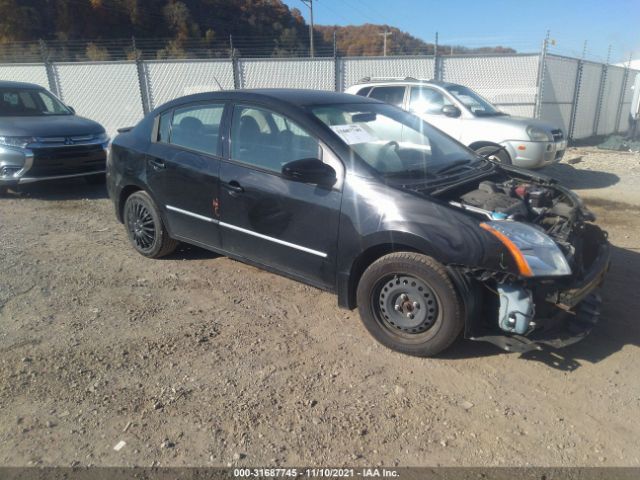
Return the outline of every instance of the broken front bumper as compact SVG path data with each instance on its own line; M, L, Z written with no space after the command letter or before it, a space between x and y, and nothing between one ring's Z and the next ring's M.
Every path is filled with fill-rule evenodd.
M546 301L555 306L553 313L545 318L535 318L536 329L527 335L522 335L494 332L477 336L471 336L470 339L490 342L507 351L522 352L534 350L541 350L545 345L555 348L560 348L578 342L587 336L600 318L601 297L593 292L602 284L610 265L610 246L606 241L598 247L598 253L589 270L581 280L575 282L567 288L558 290L547 296Z

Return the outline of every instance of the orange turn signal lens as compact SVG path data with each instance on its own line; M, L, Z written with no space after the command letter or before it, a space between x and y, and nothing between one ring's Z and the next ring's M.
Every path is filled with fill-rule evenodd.
M524 145L519 145L517 148L517 149L522 151L526 150L526 146Z
M527 277L532 277L533 273L522 253L519 249L509 238L486 223L481 223L480 227L491 233L508 249L515 261L521 275Z

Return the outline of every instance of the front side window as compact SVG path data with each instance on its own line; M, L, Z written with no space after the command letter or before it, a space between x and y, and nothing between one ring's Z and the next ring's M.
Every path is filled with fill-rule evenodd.
M170 139L171 123L173 111L171 110L160 115L159 122L158 131L156 141L164 143L169 143Z
M412 87L410 95L409 110L410 111L417 114L442 114L442 108L446 105L451 105L451 102L440 92L434 89L426 87Z
M174 111L170 126L170 143L176 145L207 154L212 155L216 155L218 151L220 125L224 108L224 104L214 105L209 104L203 105L199 105L176 108ZM163 121L164 114L160 120L159 136L169 134L164 130Z
M232 159L274 172L281 173L283 165L294 160L309 158L320 158L320 147L318 141L295 123L283 116L265 109L238 106L234 108L231 133L231 155Z
M440 176L452 170L454 166L471 164L481 160L465 147L428 124L416 116L388 105L370 103L372 104L353 104L323 105L311 107L311 112L328 126L357 156L381 175L388 178L397 178L403 181L413 181Z
M401 86L391 86L389 87L374 87L369 95L369 97L394 105L401 107L403 105L403 101L405 92L405 87Z
M0 116L34 116L57 115L72 115L71 111L61 102L51 94L44 90L20 88L4 88L0 90Z

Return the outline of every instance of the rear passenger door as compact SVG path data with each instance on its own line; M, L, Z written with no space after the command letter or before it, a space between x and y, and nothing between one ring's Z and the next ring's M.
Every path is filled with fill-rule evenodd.
M232 111L229 158L222 162L220 175L221 185L220 205L222 242L224 250L247 259L304 279L320 286L333 286L335 279L335 264L342 179L344 175L344 168L339 160L321 146L318 140L287 117L263 107L237 104ZM314 157L331 165L337 172L338 182L331 188L289 180L281 175L282 166L290 161Z
M226 103L201 103L179 106L162 113L159 117L147 158L147 181L152 194L164 212L172 235L205 246L219 248L221 243L217 221L219 190L219 173L222 147L221 124Z

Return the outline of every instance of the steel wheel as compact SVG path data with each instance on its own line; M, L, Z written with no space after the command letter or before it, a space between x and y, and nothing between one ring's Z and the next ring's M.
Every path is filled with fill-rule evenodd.
M394 275L381 280L376 288L377 296L372 300L376 302L374 310L384 327L393 331L408 334L418 334L424 332L433 326L438 316L439 306L437 296L421 279L408 275Z
M357 299L360 315L365 327L382 344L397 351L418 356L429 356L434 355L445 349L455 340L462 329L464 308L444 266L428 256L412 252L396 252L384 256L372 263L363 273L357 288Z
M127 204L126 217L126 223L131 237L135 244L139 249L144 251L149 250L153 247L156 237L156 230L154 221L152 216L146 205L142 202L136 199Z

